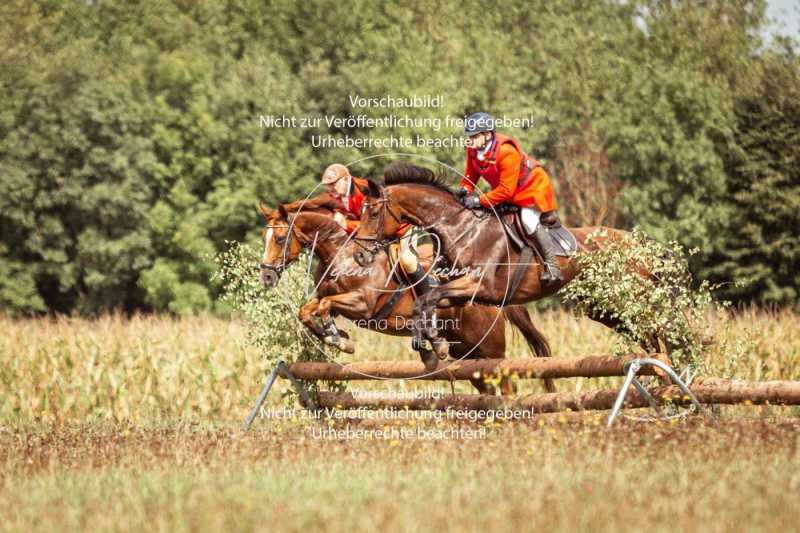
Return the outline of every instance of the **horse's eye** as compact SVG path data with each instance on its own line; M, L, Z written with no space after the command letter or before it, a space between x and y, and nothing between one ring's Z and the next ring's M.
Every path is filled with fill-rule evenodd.
M284 244L286 240L286 237L284 236L277 236L276 239L275 238L277 244Z

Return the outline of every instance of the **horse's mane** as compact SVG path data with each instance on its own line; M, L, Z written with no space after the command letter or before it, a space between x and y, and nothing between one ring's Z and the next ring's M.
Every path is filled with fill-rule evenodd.
M414 165L405 161L395 161L388 165L384 170L384 181L386 185L392 185L406 183L412 183L432 186L444 192L453 194L453 192L449 187L445 175L442 173L437 174L433 171L427 168Z
M317 228L319 231L326 231L332 229L335 225L339 230L345 231L331 216L326 213L315 210L305 209L304 210L289 214L288 222L292 218L301 216L316 219L322 219Z
M316 230L320 235L331 236L345 232L345 230L330 216L320 212L312 210L304 210L293 214L293 216L308 216L319 217L323 219L317 226Z
M314 211L324 209L332 213L341 207L341 203L328 193L324 193L317 196L295 201L290 203L282 204L282 208L287 212L292 213L300 211Z

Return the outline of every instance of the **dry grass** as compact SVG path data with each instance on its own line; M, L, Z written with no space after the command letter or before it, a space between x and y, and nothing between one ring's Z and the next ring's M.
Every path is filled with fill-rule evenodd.
M186 318L107 316L96 320L70 319L14 321L0 317L0 530L100 529L105 530L280 530L469 530L546 529L562 530L677 529L721 531L791 529L800 519L795 500L800 487L800 424L797 409L733 408L717 421L692 420L674 424L636 424L624 420L613 432L602 429L599 415L573 425L560 416L522 423L416 422L402 427L465 428L485 432L482 439L373 439L331 440L315 438L313 432L334 422L299 420L258 420L253 432L243 437L237 430L255 396L266 366L244 342L242 325L210 317ZM736 317L727 331L718 317L719 336L732 341L752 330L753 349L731 365L718 349L710 354L712 369L727 369L747 379L800 379L800 343L797 314L746 310ZM557 356L611 352L616 338L601 326L555 311L533 317L550 340ZM412 359L407 340L356 332L360 353L342 359ZM600 386L599 380L560 381L561 390ZM513 339L513 354L525 353L519 338Z
M729 531L746 530L784 531L797 525L800 515L795 499L800 486L798 422L766 420L724 420L708 424L698 421L680 425L623 425L609 432L592 425L543 427L520 423L491 427L484 441L317 440L310 437L307 424L276 423L240 438L229 428L174 426L167 429L87 425L13 432L0 435L2 445L0 489L1 530L119 530L202 531L267 529L272 531L435 530L453 531L548 530L616 531L620 529Z
M91 419L142 421L182 419L187 420L239 419L244 416L268 366L245 341L244 327L239 323L211 317L181 318L138 316L127 319L115 314L94 320L67 318L16 321L0 316L0 423L25 423L35 421L62 423ZM714 318L723 347L709 352L709 365L714 375L756 379L800 379L800 317L790 312L767 312L746 309L730 321ZM618 347L616 334L586 318L576 318L563 311L533 313L534 321L550 341L555 357L611 353ZM351 328L358 351L355 355L343 355L339 360L415 359L408 338L398 338ZM560 381L560 391L614 385L620 380L579 380ZM752 349L737 360L730 360L726 347L743 338L752 339ZM529 357L520 335L510 335L509 357ZM539 385L531 382L523 386L535 391ZM468 384L461 384L461 390L470 390Z

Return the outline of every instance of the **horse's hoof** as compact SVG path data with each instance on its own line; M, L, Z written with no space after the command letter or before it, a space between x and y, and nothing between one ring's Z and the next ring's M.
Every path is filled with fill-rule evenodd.
M323 338L323 342L328 345L333 347L343 352L351 354L355 352L355 350L353 342L346 339L340 338L342 337L336 338L332 336L327 336Z
M439 359L444 360L448 357L449 353L449 344L446 339L440 338L436 338L431 341L436 355Z
M349 340L344 338L340 338L337 347L340 351L350 354L353 354L355 351L354 343Z
M435 371L437 369L439 362L437 355L431 350L422 350L420 353L421 359L425 367L426 371L431 372Z

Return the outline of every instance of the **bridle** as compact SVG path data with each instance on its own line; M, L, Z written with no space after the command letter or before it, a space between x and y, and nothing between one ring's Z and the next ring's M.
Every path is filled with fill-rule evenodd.
M391 210L388 206L389 200L385 188L381 188L381 198L375 200L375 203L379 203L381 207L378 217L378 228L374 236L356 237L355 241L366 241L375 243L372 250L366 250L374 252L378 248L399 239L396 237L388 238L380 237L385 234L384 230L387 212L398 225L402 225L403 223L400 217ZM359 243L359 245L366 249L367 248Z
M283 246L281 261L279 265L271 265L263 263L259 264L260 269L274 272L278 276L280 276L286 268L288 261L288 256L291 240L294 234L292 225L282 225L266 225L265 229L287 228L288 230L286 240Z
M263 263L259 264L260 269L274 272L279 276L283 273L289 262L289 255L292 238L297 238L303 247L309 243L303 241L303 239L295 235L293 218L289 224L267 224L264 229L269 229L284 228L288 229L286 240L283 246L281 261L279 265L271 265ZM315 240L324 240L330 236L331 231L315 233Z
M378 217L378 228L376 232L373 236L361 237L355 237L354 242L363 252L357 252L354 257L357 263L362 267L370 264L381 249L388 249L389 245L400 240L401 237L396 235L389 238L383 237L386 217L386 212L388 212L398 225L403 225L402 221L388 206L389 199L384 188L380 188L381 197L374 202L381 204L380 211Z

